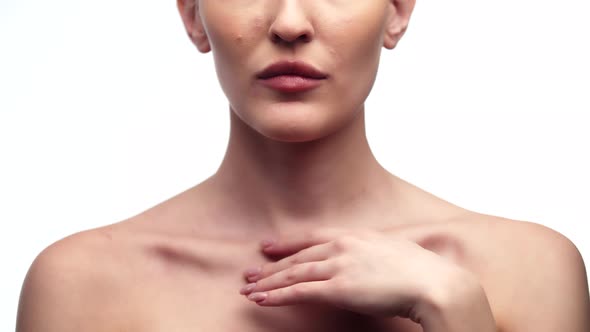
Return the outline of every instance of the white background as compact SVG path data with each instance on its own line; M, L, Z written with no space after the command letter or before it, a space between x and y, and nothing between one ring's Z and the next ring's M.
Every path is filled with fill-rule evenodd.
M3 230L0 234L0 331L12 331L22 279L35 256L49 244L72 233L126 219L202 181L217 169L227 144L229 119L226 102L217 82L210 54L202 55L188 42L173 1L0 0L0 219ZM394 52L384 50L379 76L367 106L367 130L371 146L381 163L391 172L451 202L476 211L544 224L568 236L578 247L586 261L590 261L589 209L590 163L588 158L590 97L589 2L578 0L499 0L495 1L467 0L443 1L419 0L407 34Z

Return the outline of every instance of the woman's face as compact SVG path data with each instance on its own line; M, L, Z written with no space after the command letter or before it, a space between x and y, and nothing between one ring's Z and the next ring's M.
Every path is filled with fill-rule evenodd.
M362 108L375 80L382 47L393 48L405 30L411 9L400 10L396 0L179 0L179 7L189 34L201 52L212 50L218 77L232 109L243 121L261 134L274 140L294 142L307 141L320 138L336 131L351 121ZM310 83L315 87L304 91L289 92L271 87L256 75L268 66L279 61L300 61L312 66L325 74L323 79L316 79Z

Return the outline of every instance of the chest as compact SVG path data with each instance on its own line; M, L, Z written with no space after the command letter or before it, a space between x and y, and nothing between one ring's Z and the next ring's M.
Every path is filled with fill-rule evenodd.
M129 303L130 320L128 331L160 332L165 331L276 332L328 332L333 331L348 332L422 332L421 326L407 319L399 318L379 318L369 317L327 306L311 305L280 307L260 307L249 301L238 291L244 284L242 273L245 266L264 263L266 258L259 254L256 247L234 251L209 245L206 251L192 248L166 247L166 255L147 256L146 263L137 267L140 282L130 280L128 294L133 294ZM454 261L460 261L464 250L443 236L428 236L421 245ZM146 271L145 266L156 266Z
M260 307L242 297L237 291L239 284L229 287L227 280L218 282L200 283L202 287L178 284L173 287L157 289L165 285L153 285L137 299L136 313L131 315L134 319L133 326L128 329L133 331L154 332L173 331L182 332L210 331L229 332L361 332L421 332L422 328L408 319L396 318L374 318L326 306L314 305L306 305L283 307Z

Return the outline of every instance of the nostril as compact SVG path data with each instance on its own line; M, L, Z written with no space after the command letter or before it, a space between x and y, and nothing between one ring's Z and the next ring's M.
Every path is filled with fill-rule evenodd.
M282 37L276 33L273 33L271 38L272 42L276 43L280 43L282 42L286 43L305 42L309 42L311 39L308 34L302 34L293 39L292 38L286 39Z
M308 42L312 39L307 35L309 34L306 34L299 36L297 39L304 42Z

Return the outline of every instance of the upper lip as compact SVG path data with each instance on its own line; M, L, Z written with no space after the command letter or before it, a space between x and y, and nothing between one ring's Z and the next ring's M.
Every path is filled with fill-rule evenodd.
M263 79L281 75L296 75L311 78L318 79L322 79L328 76L312 66L302 61L280 61L270 65L256 75L258 78Z

